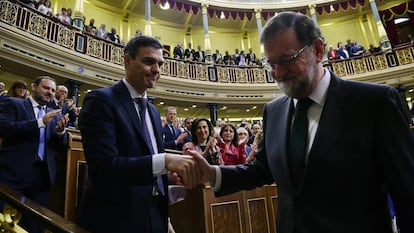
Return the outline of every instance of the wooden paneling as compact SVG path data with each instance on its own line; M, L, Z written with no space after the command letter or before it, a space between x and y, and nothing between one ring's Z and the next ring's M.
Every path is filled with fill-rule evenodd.
M242 191L220 197L214 197L214 191L208 186L191 190L187 190L186 198L182 201L170 205L170 218L177 233L191 233L195 232L208 233L228 232L235 233L271 233L276 232L277 198L277 192L276 185L262 187L248 191Z
M76 212L77 204L79 200L78 190L78 186L80 173L79 172L82 164L85 160L81 139L82 138L78 135L71 133L70 135L70 139L67 157L67 167L65 197L65 201L64 216L66 220L75 221L76 217ZM84 187L79 187L80 188Z
M171 221L177 233L268 233L276 232L277 205L278 197L276 185L264 186L253 190L236 192L232 194L220 197L215 197L213 189L207 185L202 185L194 189L187 190L185 199L170 205L170 213ZM70 133L70 139L69 148L67 154L67 165L64 214L65 219L73 221L76 219L76 209L82 192L85 187L85 181L87 174L87 169L80 135L75 131Z

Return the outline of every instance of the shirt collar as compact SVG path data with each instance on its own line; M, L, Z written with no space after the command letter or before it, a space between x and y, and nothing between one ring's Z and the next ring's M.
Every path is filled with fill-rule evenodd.
M324 74L322 78L318 84L317 85L315 89L309 96L309 98L313 100L316 103L323 107L323 106L325 102L328 89L330 83L331 77L329 70L325 68L324 70ZM296 107L296 105L298 100L294 98L294 103Z
M146 91L144 95L145 96L142 96L133 88L131 84L129 84L127 80L124 77L122 80L123 82L126 86L128 90L131 97L131 99L139 98L143 98L147 99L147 96Z
M324 71L324 75L318 84L316 88L311 94L309 97L310 98L316 103L317 103L321 106L323 106L325 102L328 89L330 83L331 77L329 70L325 68Z
M38 106L40 106L44 107L46 105L41 105L34 100L32 96L28 96L30 97L28 98L30 101L33 107L34 108L38 108Z

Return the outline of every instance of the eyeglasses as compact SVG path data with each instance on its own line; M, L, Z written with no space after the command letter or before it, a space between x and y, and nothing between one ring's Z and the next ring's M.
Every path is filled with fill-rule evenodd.
M296 61L296 60L299 56L305 49L307 46L306 44L305 46L298 50L298 52L290 56L286 56L281 58L279 61L280 62L268 62L267 67L264 68L268 70L270 70L269 71L278 69L277 68L277 66L281 66L284 67L291 64Z

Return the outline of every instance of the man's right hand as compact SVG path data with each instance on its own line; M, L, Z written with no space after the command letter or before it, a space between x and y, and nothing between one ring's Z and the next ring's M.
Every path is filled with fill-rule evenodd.
M213 183L215 183L216 177L216 168L208 163L208 162L198 151L194 150L188 150L188 152L197 162L197 164L202 174L201 179L198 180L199 185L200 184L208 182Z
M44 115L42 119L44 124L47 125L54 117L58 115L61 111L60 109L55 109L57 110L53 110L49 112L48 112Z
M202 175L200 170L197 165L197 161L192 156L188 155L181 155L165 153L165 166L169 171L174 172L178 174L182 183L183 183L185 187L190 189L195 187L198 185Z

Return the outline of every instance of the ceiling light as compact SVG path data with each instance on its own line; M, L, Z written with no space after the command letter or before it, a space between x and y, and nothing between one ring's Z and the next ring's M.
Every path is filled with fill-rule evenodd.
M414 91L414 89L412 88L408 91L411 93Z
M221 106L221 110L223 110L227 109L227 106L223 106L222 108Z
M189 109L188 108L184 108L184 111L188 111Z
M169 3L167 2L164 4L160 4L160 8L163 10L168 10L170 7Z
M159 104L162 105L164 105L166 103L162 101L161 100Z
M246 112L250 112L250 109L246 109Z
M197 106L198 105L194 104L193 103L192 108L196 108Z
M394 23L397 25L401 23L409 21L409 19L407 18L398 18L394 20Z
M252 109L256 109L257 107L258 106L253 106Z

